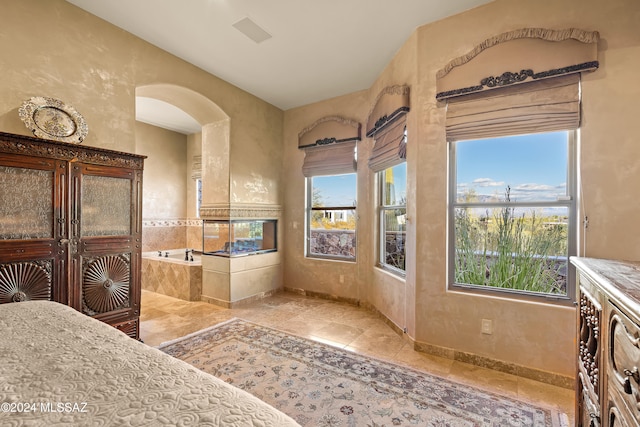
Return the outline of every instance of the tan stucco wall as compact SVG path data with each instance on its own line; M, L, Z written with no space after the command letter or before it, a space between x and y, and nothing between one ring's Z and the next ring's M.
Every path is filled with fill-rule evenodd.
M89 134L82 144L128 152L136 152L135 95L137 87L152 85L175 85L196 93L213 102L228 117L230 156L226 163L237 163L257 146L270 156L256 159L251 163L253 174L241 169L233 177L235 202L253 202L257 198L247 189L266 188L257 200L277 203L279 196L278 184L280 172L279 153L281 145L282 111L222 80L62 0L7 0L2 5L3 24L0 28L0 67L3 71L3 79L0 85L0 130L27 135L31 134L18 118L17 109L24 100L32 96L47 96L59 99L75 108L83 115L89 126ZM179 106L198 120L202 104L197 100L192 103Z
M640 205L636 189L640 179L639 146L636 141L640 126L637 116L640 87L633 75L640 65L640 3L634 0L617 0L606 2L595 0L545 0L533 3L498 0L468 12L419 28L407 42L369 90L287 111L285 115L284 160L289 167L284 173L285 191L285 286L357 298L372 304L399 326L407 326L409 335L419 342L572 377L574 369L575 308L451 292L447 292L447 146L444 129L445 107L435 102L435 75L448 61L467 52L484 40L506 31L524 27L544 27L558 29L574 27L601 32L599 51L600 70L584 76L582 83L583 119L580 135L581 149L582 207L589 219L584 256L640 260L640 223L636 220ZM373 142L366 138L359 144L358 191L358 261L352 264L342 263L336 268L327 261L304 259L304 180L299 170L304 156L297 148L297 133L322 116L335 114L360 120L364 124L372 102L383 87L395 84L409 84L411 88L411 110L408 116L408 209L409 221L407 284L391 278L373 267L375 246L373 231L374 182L365 164ZM493 335L481 335L480 328L482 318L493 319ZM349 282L339 286L338 277L348 273Z
M187 174L187 136L182 134L140 122L136 122L136 138L137 154L147 155L143 177L143 210L145 218L162 219L183 219L187 217L187 182L185 178Z

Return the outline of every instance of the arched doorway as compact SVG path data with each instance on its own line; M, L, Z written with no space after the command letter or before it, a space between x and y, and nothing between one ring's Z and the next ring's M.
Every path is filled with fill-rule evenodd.
M192 149L179 154L185 158L163 159L167 174L180 163L187 163L182 165L186 172L178 178L185 180L182 184L189 189L178 197L185 200L176 200L175 188L170 185L163 187L154 182L145 180L143 195L146 199L146 207L143 211L143 235L147 237L143 241L144 251L168 249L157 245L165 241L170 247L195 247L200 238L197 234L201 231L200 224L194 221L198 216L195 206L191 207L190 201L197 199L196 179L201 180L201 200L203 204L227 203L229 195L229 116L215 103L201 94L185 87L169 84L152 84L136 88L136 99L149 99L161 101L172 106L194 119L201 127L192 135L187 135L183 138L189 141L189 146L198 145L197 149ZM188 216L183 209L180 215L176 215L170 204L181 203L186 205L189 200ZM146 144L141 148L151 161L155 151ZM171 157L171 152L159 153L159 155ZM138 146L140 141L141 136L136 136ZM161 124L151 123L156 126L165 127ZM176 241L185 242L179 246Z

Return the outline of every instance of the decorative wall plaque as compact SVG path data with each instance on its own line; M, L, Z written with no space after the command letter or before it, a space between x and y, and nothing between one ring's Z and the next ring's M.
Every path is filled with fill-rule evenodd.
M23 102L18 111L21 120L25 123L26 127L32 131L36 137L69 143L74 143L78 144L82 142L88 133L88 127L82 115L73 108L56 99L47 97L33 97Z

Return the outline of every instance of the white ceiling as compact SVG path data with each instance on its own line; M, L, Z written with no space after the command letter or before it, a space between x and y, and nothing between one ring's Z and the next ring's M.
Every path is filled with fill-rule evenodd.
M369 88L411 34L417 27L492 1L486 0L337 0L66 0L71 3L131 33L284 110ZM272 36L258 44L238 29L246 18L258 25L256 36L261 29ZM155 103L144 101L148 106Z

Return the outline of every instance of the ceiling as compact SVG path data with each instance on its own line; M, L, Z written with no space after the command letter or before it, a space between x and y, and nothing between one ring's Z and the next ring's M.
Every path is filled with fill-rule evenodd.
M298 0L66 0L71 3L115 25L284 110L369 88L415 29L420 26L492 1L486 0L329 0L316 1ZM164 107L153 101L143 101L139 108L147 108L142 121L153 122L156 109ZM186 122L187 129L177 131L191 133Z

